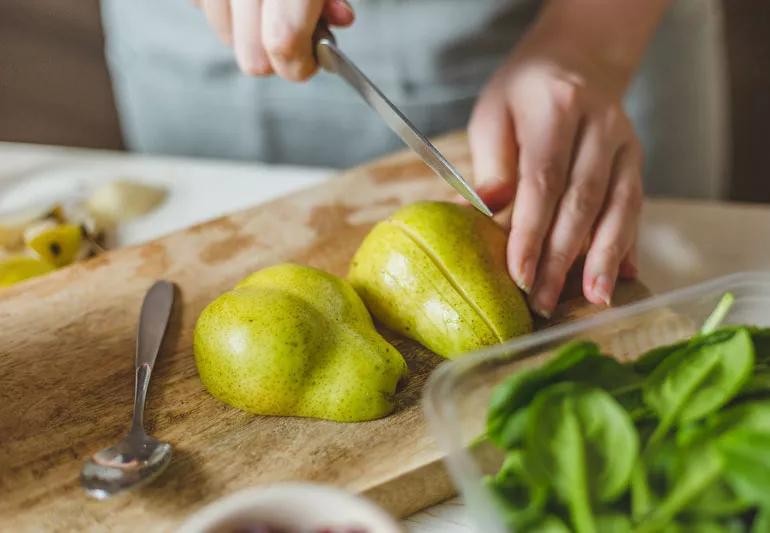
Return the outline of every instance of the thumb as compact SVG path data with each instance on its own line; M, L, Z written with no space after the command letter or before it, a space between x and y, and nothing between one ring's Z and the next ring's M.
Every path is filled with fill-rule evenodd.
M345 0L326 0L324 5L322 17L329 25L338 26L348 26L353 23L355 16L354 12L350 4Z
M475 190L493 211L501 209L510 203L514 195L518 152L513 121L506 102L504 92L493 85L483 91L476 104L468 128L469 141L473 164Z

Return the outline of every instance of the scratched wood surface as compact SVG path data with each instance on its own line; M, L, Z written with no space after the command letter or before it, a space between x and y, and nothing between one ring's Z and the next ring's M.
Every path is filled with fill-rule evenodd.
M197 376L191 348L192 325L204 306L246 274L268 265L293 260L344 275L351 256L370 227L403 204L420 199L448 197L448 188L411 154L400 153L347 172L325 184L131 248L125 248L0 292L0 531L62 531L83 530L168 531L199 506L244 487L282 480L316 480L364 493L400 517L449 497L454 491L440 460L441 454L428 433L419 402L421 387L440 359L408 341L390 337L407 359L411 373L406 385L398 394L396 413L381 420L357 424L344 424L306 419L251 416L216 401L204 391ZM132 395L134 337L138 310L145 291L159 277L177 283L177 298L168 334L154 372L147 408L148 431L174 446L174 457L167 471L149 487L105 502L90 501L78 487L78 472L87 455L118 440L127 429ZM462 171L470 172L465 136L455 135L441 139L438 144ZM572 292L557 311L555 321L574 319L597 311ZM620 286L614 300L622 304L647 294L641 284L631 283Z

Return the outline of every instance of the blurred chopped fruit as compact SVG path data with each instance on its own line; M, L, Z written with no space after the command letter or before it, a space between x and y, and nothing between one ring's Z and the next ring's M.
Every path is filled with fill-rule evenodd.
M24 255L13 255L0 259L0 287L5 287L24 280L30 278L42 275L54 270L54 266L42 260Z
M142 215L153 209L165 199L167 192L164 188L123 180L117 180L97 188L87 200L80 198L61 199L55 203L50 202L5 213L0 213L0 288L29 278L41 275L103 251L111 246L117 225L124 220Z
M96 189L87 201L86 205L97 222L110 222L114 223L136 217L145 214L164 201L168 191L163 188L126 180L118 180L106 184Z
M42 220L53 214L56 208L48 205L42 206L27 207L7 213L0 214L0 247L9 250L16 250L23 247L23 236L25 228L36 221Z
M79 225L71 224L58 224L51 219L35 223L27 228L24 233L24 239L27 246L43 260L57 267L65 266L83 257L87 256L90 250L87 242L83 241L83 230Z

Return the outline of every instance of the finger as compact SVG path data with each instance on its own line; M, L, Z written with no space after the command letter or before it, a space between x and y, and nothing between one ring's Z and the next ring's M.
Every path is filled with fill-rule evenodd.
M262 22L263 42L273 70L283 78L293 81L301 81L310 77L317 69L312 47L312 37L324 4L324 0L263 0Z
M508 268L513 279L522 290L529 293L534 282L544 240L550 229L556 205L564 189L578 126L579 114L573 110L559 110L547 103L520 115L514 107L514 117L520 154L518 163L519 177L515 195L510 234L508 244Z
M594 120L587 123L580 138L568 186L559 203L553 226L540 261L536 280L530 298L531 305L538 314L549 316L556 306L564 285L568 271L572 267L598 216L605 199L610 178L612 156L617 150L617 141L612 138L613 132L609 131L600 120Z
M626 280L635 280L638 276L638 263L637 240L636 237L630 251L629 251L621 262L619 270L619 278Z
M224 43L231 46L233 41L232 30L232 18L229 0L202 0L202 7L209 23Z
M468 127L469 142L473 165L475 190L493 211L497 211L512 201L514 192L517 164L517 151L514 127L507 101L503 82L494 80L482 93L474 108Z
M349 3L345 0L327 0L324 5L322 15L323 19L330 25L345 27L350 25L354 22L355 15L353 10Z
M507 232L510 231L513 206L513 202L510 202L509 204L493 215L493 220L499 225Z
M597 225L593 241L585 262L583 276L583 292L587 299L593 303L609 305L618 275L621 262L632 249L636 236L642 201L641 172L641 152L635 144L627 145L618 153L613 170L613 176L608 194L607 205Z
M262 0L232 0L231 5L233 42L237 61L240 68L244 73L254 76L264 76L272 74L272 68L262 43L261 28L261 16Z

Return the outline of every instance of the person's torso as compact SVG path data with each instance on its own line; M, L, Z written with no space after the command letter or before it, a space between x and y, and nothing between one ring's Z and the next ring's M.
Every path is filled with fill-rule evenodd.
M400 142L341 79L322 72L305 84L293 84L277 78L249 78L238 71L231 50L219 42L202 14L186 0L131 0L102 0L108 52L126 137L133 147L145 151L336 166L348 166L400 147ZM406 115L429 135L464 126L480 88L509 52L538 8L535 0L353 0L357 20L350 29L334 31L339 45Z

